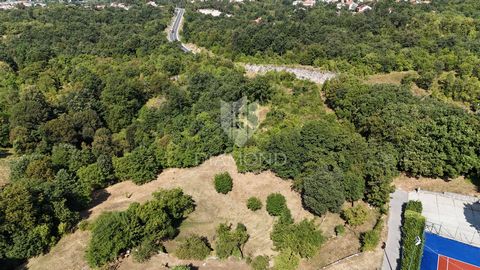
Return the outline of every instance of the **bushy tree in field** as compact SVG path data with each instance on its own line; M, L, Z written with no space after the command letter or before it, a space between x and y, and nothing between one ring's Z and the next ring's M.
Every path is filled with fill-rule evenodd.
M311 221L304 220L299 223L295 224L291 222L277 222L274 226L273 232L270 235L276 249L281 250L290 250L303 258L311 258L318 250L325 240L322 234L322 232L317 229L315 224Z
M329 170L326 168L320 167L316 172L305 177L303 181L303 189L302 199L305 206L314 213L318 215L323 215L328 211L335 212L339 212L341 206L345 199L342 183L342 175L338 172Z
M215 189L218 193L226 194L232 190L233 186L233 182L232 178L228 172L226 172L219 174L215 175L214 179L214 183Z
M275 257L274 262L274 269L277 270L296 270L300 262L300 258L298 254L289 249L284 249L286 250L283 250Z
M281 129L278 133L271 136L271 137L265 148L266 152L276 156L285 156L287 160L283 161L277 160L268 161L266 166L277 173L281 178L292 178L298 176L302 172L304 164L306 161L304 149L301 146L301 136L297 128L293 128ZM284 165L288 163L288 167Z
M164 248L163 247L159 242L151 239L150 239L146 238L148 239L143 240L142 243L133 249L132 254L133 259L134 261L142 263L147 261L151 258L150 257L157 253Z
M174 270L192 270L193 268L189 266L185 265L181 265L179 266L175 266L171 269Z
M251 266L253 270L267 270L269 266L269 260L268 256L257 256L251 260L250 265Z
M250 197L247 202L247 208L253 211L256 211L262 208L262 202L256 197Z
M344 218L348 224L355 227L356 226L362 225L367 220L369 215L369 211L367 207L362 204L357 204L356 206L345 209L342 212L342 218Z
M398 165L398 154L390 143L382 146L374 142L369 142L369 154L370 158L366 161L366 185L365 198L368 203L376 207L381 207L389 202L389 195L392 191L392 187L391 183L393 178L398 174L397 163Z
M221 223L217 229L217 233L215 247L215 251L218 257L222 259L226 259L230 256L234 256L238 257L243 258L243 247L247 241L249 237L246 227L239 222L233 232L231 227Z
M197 235L191 235L184 240L178 247L175 252L176 256L181 259L202 260L206 258L210 254L211 250L208 241L205 237L201 237Z
M286 201L285 197L281 194L277 193L272 193L274 194L270 194L267 198L266 205L266 209L269 214L273 216L279 216L288 209L286 205Z
M360 240L362 245L361 248L362 251L373 251L378 245L380 243L382 230L383 228L383 220L379 219L373 229L366 232L361 235Z
M129 230L141 225L139 224L131 224L131 217L125 212L113 212L104 214L98 217L93 226L92 230L92 237L87 249L86 257L89 265L97 267L115 259L122 250L124 250L130 246L132 242L138 242L142 236L134 232Z
M90 201L91 187L81 182L74 173L71 173L64 169L60 169L55 176L53 187L53 193L55 197L62 198L66 199L66 202L69 207L70 208L78 211L87 207Z

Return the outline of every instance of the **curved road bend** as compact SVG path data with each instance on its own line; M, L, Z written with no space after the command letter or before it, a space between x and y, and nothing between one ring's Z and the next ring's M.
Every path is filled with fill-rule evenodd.
M190 50L181 43L180 41L179 34L179 28L183 19L183 16L185 12L185 9L181 8L176 8L175 11L175 16L172 27L171 31L169 32L167 37L170 42L174 42L176 41L180 42L180 49L185 52L190 52Z

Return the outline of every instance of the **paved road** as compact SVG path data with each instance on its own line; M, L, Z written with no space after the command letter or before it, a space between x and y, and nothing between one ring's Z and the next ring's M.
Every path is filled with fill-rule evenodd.
M402 208L403 204L408 201L408 193L397 189L391 196L390 205L390 210L388 222L388 237L385 248L384 253L384 257L382 266L382 270L395 270L399 268L400 257L400 253L401 245L400 247L401 234Z
M176 8L175 11L176 16L175 17L172 27L171 31L169 32L167 37L170 42L174 42L176 41L180 42L179 33L179 28L183 19L183 14L184 16L185 9L180 8ZM190 52L190 50L181 43L180 44L180 48L185 52Z

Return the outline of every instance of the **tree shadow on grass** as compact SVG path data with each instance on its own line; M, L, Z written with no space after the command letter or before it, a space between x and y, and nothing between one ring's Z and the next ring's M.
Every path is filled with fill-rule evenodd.
M80 215L82 219L86 219L90 216L92 212L91 209L96 206L104 202L108 199L111 194L104 189L100 189L93 192L92 196L92 200L89 205L88 208L81 212Z
M6 158L12 155L7 149L0 149L0 159Z
M468 174L467 179L471 181L471 183L475 185L478 193L479 191L480 193L480 173L473 173L469 175Z

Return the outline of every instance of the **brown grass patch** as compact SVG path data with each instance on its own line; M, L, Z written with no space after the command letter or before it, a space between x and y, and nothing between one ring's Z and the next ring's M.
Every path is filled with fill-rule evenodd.
M10 169L11 163L17 158L11 153L13 152L9 149L5 149L7 150L0 150L0 187L8 183L9 182L10 174Z
M130 270L135 269L148 270L171 269L172 266L181 265L186 265L191 264L195 266L200 270L223 270L227 269L244 270L251 270L251 267L244 261L233 258L226 260L218 260L212 257L208 258L203 261L180 260L171 255L163 253L153 257L148 261L144 263L140 264L133 261L131 257L127 258L119 265L118 270Z
M366 81L367 84L390 84L399 85L401 84L401 80L406 76L410 74L414 74L417 72L411 71L406 71L402 72L393 72L385 74L377 74L369 76Z
M75 233L65 236L51 249L49 253L30 259L26 267L26 268L31 270L40 269L44 270L65 269L77 269L79 270L90 269L84 257L85 252L90 236L90 232L77 230Z
M402 72L393 72L385 74L378 74L372 75L367 78L365 82L368 84L386 84L401 85L401 80L406 76L410 74L414 75L418 73L414 71L404 71ZM416 96L423 97L430 95L427 91L423 89L418 87L415 83L413 83L411 89L412 94Z
M457 193L472 196L479 196L478 187L468 179L462 176L454 179L449 179L448 181L438 178L434 179L432 178L420 177L418 178L410 177L404 174L403 174L393 180L396 187L406 191L412 191L418 188L425 190L436 192L446 192Z

